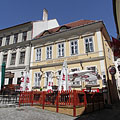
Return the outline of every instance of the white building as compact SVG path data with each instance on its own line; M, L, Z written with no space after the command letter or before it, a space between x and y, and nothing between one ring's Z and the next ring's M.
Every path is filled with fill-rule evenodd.
M30 41L36 36L45 30L50 29L56 27L60 26L59 25L56 19L48 20L48 13L46 9L44 9L43 12L43 19L38 21L32 21L21 24L7 28L0 30L0 68L3 62L7 63L6 64L6 73L7 73L4 84L6 85L9 84L18 84L21 79L21 77L25 75L27 72L28 78L29 76L29 70L31 55L31 45Z

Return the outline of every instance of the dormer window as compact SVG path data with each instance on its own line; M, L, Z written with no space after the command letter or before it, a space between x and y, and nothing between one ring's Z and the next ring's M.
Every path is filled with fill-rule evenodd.
M71 28L70 27L64 26L63 26L58 30L61 31Z
M48 31L44 31L42 35L42 36L50 34L50 32Z

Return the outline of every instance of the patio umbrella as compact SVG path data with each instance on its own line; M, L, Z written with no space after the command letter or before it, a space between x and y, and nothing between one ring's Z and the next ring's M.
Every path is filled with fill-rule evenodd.
M87 77L85 74L93 72L92 70L82 70L80 71L70 72L69 74L69 78L72 79L74 79L76 77L82 77L80 78L84 77L83 78Z
M97 78L96 74L94 74L92 70L84 70L80 71L70 72L69 75L70 80L75 82L76 81L81 81L81 84L83 80L84 81L86 82L86 85L93 84L97 85Z
M61 73L60 81L59 88L60 92L62 90L68 90L69 87L68 74L67 62L65 61L64 61Z

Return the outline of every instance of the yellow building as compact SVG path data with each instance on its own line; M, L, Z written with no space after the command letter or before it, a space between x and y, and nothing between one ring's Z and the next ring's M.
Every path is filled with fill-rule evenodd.
M31 74L31 89L38 89L42 88L42 90L47 90L47 86L49 86L48 79L49 78L51 78L52 84L58 86L59 81L59 77L62 67L64 61L66 61L68 66L68 72L73 71L90 69L94 70L99 76L98 83L95 87L94 82L92 88L97 88L101 89L104 87L110 86L108 80L111 81L111 76L108 71L109 67L113 65L113 53L110 47L109 41L110 37L103 22L103 21L84 20L80 20L78 21L66 24L56 28L44 31L44 32L39 35L33 40L32 39L31 62L30 66L31 70L30 72ZM108 92L110 92L109 90L108 88Z

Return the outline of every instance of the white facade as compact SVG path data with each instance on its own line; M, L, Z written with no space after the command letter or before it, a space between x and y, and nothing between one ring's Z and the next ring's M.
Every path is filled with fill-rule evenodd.
M33 22L33 37L32 35L33 38L37 36L37 35L41 33L45 30L51 29L59 26L59 25L56 19L52 19L54 20L43 21L39 21Z
M56 19L51 20L47 20L48 15L47 14L45 10L43 15L44 20L39 21L35 22L29 22L22 24L18 25L8 28L1 30L0 31L0 37L2 41L2 43L0 47L0 67L1 67L3 62L6 62L6 71L4 72L9 72L14 73L14 77L12 80L12 84L17 84L18 80L19 79L28 72L28 74L30 73L29 69L30 65L31 53L31 45L30 40L31 40L37 35L38 35L45 30L50 29L56 27L60 26L59 25ZM5 85L9 84L9 78L5 78L5 82L4 83ZM15 38L15 36L17 33L17 38ZM15 44L15 40L17 39L17 41ZM1 78L0 76L0 80L1 82ZM8 40L6 39L11 38ZM1 73L1 68L0 71ZM29 74L28 76L30 76ZM30 89L30 86L29 87Z

